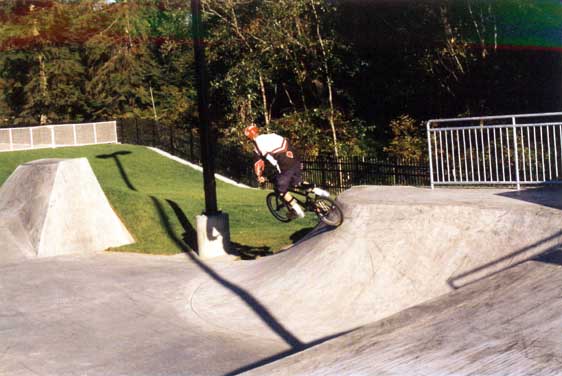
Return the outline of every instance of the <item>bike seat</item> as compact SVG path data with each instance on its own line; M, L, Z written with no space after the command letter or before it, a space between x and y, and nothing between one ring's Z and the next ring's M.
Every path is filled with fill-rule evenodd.
M300 182L302 183L295 188L299 188L304 190L307 190L315 188L315 184L313 183L308 182L304 181L305 182Z

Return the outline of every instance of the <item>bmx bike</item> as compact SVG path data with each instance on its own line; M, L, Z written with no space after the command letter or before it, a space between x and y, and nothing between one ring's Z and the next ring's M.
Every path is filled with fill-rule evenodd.
M329 193L315 186L314 184L305 182L288 190L305 212L311 212L315 214L319 220L327 225L334 227L340 226L343 222L343 211L339 204L329 197ZM293 215L293 210L290 206L277 191L269 193L266 197L267 206L273 216L278 220L282 222L289 222L294 219Z

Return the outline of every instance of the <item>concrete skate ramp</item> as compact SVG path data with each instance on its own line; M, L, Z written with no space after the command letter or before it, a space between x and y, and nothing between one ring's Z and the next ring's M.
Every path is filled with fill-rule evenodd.
M249 372L243 375L305 375L309 376L330 375L453 375L458 376L481 375L529 375L542 376L562 374L562 300L560 294L562 283L562 259L558 253L557 262L544 262L530 261L427 303L401 312L393 316L295 355Z
M17 168L0 189L0 264L29 258L52 256L65 254L93 252L130 243L134 241L109 204L86 158L77 159L43 159L21 165Z
M199 317L218 328L268 338L282 338L294 348L363 326L475 282L553 248L562 242L561 190L534 190L515 195L514 191L425 189L408 187L356 187L340 195L339 200L344 205L345 221L340 228L331 231L320 229L287 252L222 271L220 279L202 281L190 291L189 306Z

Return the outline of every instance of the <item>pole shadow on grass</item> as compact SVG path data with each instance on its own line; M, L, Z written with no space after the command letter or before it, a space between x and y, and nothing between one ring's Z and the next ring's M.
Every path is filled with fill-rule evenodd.
M181 237L184 243L192 250L196 252L198 251L197 246L197 233L187 218L185 214L176 202L166 199L167 204L171 207L180 223L184 232ZM260 247L244 245L239 243L231 242L231 248L228 253L237 255L244 260L250 260L273 254L270 248L265 246Z
M170 221L165 212L163 204L157 198L150 196L157 211L161 221L167 233L177 246L184 251L187 256L201 269L209 276L242 299L268 327L290 346L294 352L299 351L305 348L305 344L301 341L276 320L269 310L250 294L246 291L235 284L227 280L221 276L192 253L193 248L192 236L184 236L192 245L190 245L174 232L171 226ZM186 234L194 234L195 230L179 206L171 201L167 200L183 227Z
M134 191L138 191L134 186L129 179L119 158L119 156L127 155L133 152L122 150L124 151L117 151L113 153L109 154L97 155L96 158L103 159L113 159L125 184L126 184L128 188Z

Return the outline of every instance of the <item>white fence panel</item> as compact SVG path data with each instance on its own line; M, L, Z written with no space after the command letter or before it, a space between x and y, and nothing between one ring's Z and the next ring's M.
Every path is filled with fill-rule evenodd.
M545 113L541 114L530 114L431 120L427 122L427 135L430 169L430 179L432 188L436 185L516 185L519 190L521 184L562 183L562 113Z
M23 150L43 148L52 148L68 146L75 146L110 143L118 143L116 121L103 122L53 125L19 128L0 128L0 152L5 151Z

